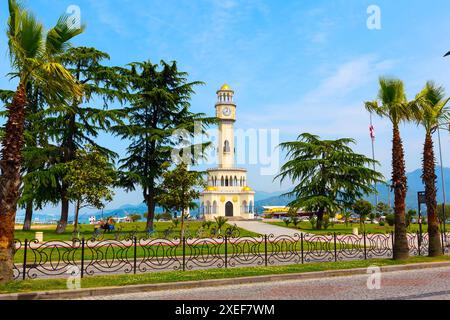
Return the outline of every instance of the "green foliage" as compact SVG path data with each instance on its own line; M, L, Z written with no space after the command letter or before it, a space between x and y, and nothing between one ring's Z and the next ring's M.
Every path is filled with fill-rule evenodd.
M212 221L203 221L202 226L203 228L209 230L211 227L213 223Z
M344 218L346 226L348 227L349 221L351 217L352 213L351 211L347 210L346 210L342 212L342 215Z
M395 225L395 218L394 214L390 214L386 215L386 222L387 222L390 227L391 225L391 227Z
M217 225L217 230L218 228L219 233L221 233L221 230L223 227L228 221L229 220L224 217L220 216L218 217L214 217L215 221Z
M373 209L373 207L371 203L365 200L360 199L353 204L353 210L355 214L359 215L361 227L363 227L363 224L365 224L365 221L368 216L372 213Z
M199 189L205 185L202 172L192 171L188 171L186 164L179 164L174 170L163 173L163 181L160 187L162 192L154 199L164 208L170 211L181 212L182 236L184 231L183 224L186 217L185 210L189 208L194 210L195 206L194 200L200 197Z
M386 203L380 202L379 202L375 208L375 211L378 218L382 216L385 216L391 213L392 213L392 208L389 207Z
M380 227L384 227L385 226L385 222L383 221L379 221L379 225Z
M292 222L290 218L284 218L283 221L288 228L291 223Z
M132 222L136 222L141 220L142 219L142 215L138 214L133 214L128 217L130 218Z
M297 141L282 143L281 148L287 151L287 156L290 160L282 166L281 172L276 178L282 182L288 178L297 183L292 192L285 194L296 198L288 205L294 209L302 209L317 213L319 218L317 227L321 229L321 215L326 212L335 212L350 207L356 199L361 198L365 195L376 192L373 186L375 182L381 182L383 177L380 173L369 168L373 165L379 163L367 157L353 152L349 145L354 143L354 139L320 140L318 136L307 133L303 133L299 136Z
M417 215L417 211L412 209L410 209L406 214L406 226L409 227L411 225L412 221Z
M77 152L75 160L66 164L67 168L67 172L64 179L69 186L68 191L68 198L79 204L79 209L87 206L99 209L103 208L106 202L112 201L114 193L110 188L113 186L116 174L112 165L108 161L108 159L92 146L87 146L87 150L81 150Z
M176 62L169 64L161 60L160 67L148 61L129 64L130 68L124 68L119 71L126 80L129 93L126 98L130 105L124 109L129 118L126 124L114 126L112 132L123 139L130 141L127 151L127 157L120 160L120 184L128 190L135 190L138 185L142 188L144 200L148 207L148 228L151 229L156 203L156 197L165 195L158 186L169 166L173 162L172 155L178 153L183 157L194 162L203 156L209 142L198 145L187 142L180 150L180 143L193 138L196 132L195 124L201 122L199 133L204 133L207 126L215 121L211 118L207 118L202 114L195 114L189 110L191 97L194 93L194 87L203 83L200 82L187 82L187 73L179 71ZM190 152L194 149L198 152Z
M440 219L442 220L443 216L443 210L445 213L445 215L446 219L450 218L450 204L446 204L444 209L443 204L438 204L437 207L437 213Z
M176 219L172 219L173 226L176 228L177 228L180 222L180 221L177 217Z

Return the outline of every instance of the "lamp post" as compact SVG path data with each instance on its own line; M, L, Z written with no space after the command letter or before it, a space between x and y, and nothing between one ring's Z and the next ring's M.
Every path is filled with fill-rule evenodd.
M424 192L418 192L418 216L419 228L420 238L420 242L422 242L422 223L421 208L421 204L426 204L426 193Z

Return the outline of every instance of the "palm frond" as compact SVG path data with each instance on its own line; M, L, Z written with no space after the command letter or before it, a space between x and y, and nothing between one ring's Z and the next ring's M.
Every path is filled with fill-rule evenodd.
M57 54L61 53L68 49L70 45L69 41L76 36L84 32L85 26L81 26L81 28L77 28L71 27L69 20L70 17L66 14L63 14L59 19L56 25L47 33L46 42L46 53L51 56Z

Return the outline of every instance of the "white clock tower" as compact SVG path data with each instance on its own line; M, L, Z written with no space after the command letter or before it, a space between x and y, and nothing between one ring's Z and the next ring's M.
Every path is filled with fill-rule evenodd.
M218 168L208 169L208 187L201 194L201 210L206 220L214 220L214 217L224 216L230 219L254 219L254 196L255 192L247 185L247 170L235 168L235 148L234 125L236 118L236 105L233 100L234 92L226 83L217 92L218 100L215 106L216 110L216 116L219 120L219 139L217 147Z
M216 104L216 117L220 120L219 127L219 144L218 149L223 151L218 153L218 160L219 168L233 168L234 166L235 153L234 130L234 124L236 120L236 106L233 101L234 91L225 83L217 93L218 97L218 101Z

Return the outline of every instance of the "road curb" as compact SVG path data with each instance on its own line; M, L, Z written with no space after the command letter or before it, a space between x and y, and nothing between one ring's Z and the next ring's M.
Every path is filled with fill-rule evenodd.
M64 290L22 293L6 294L0 295L0 300L45 300L52 299L59 300L110 295L169 290L189 289L230 285L246 284L276 281L311 279L317 279L331 277L343 277L347 276L367 274L367 268L335 270L289 274L269 275L223 279L204 280L167 283L150 284L134 285L118 287L110 287L90 288L75 290ZM402 265L386 266L380 267L382 272L390 272L445 267L450 267L450 262L435 262L431 263L422 263Z

